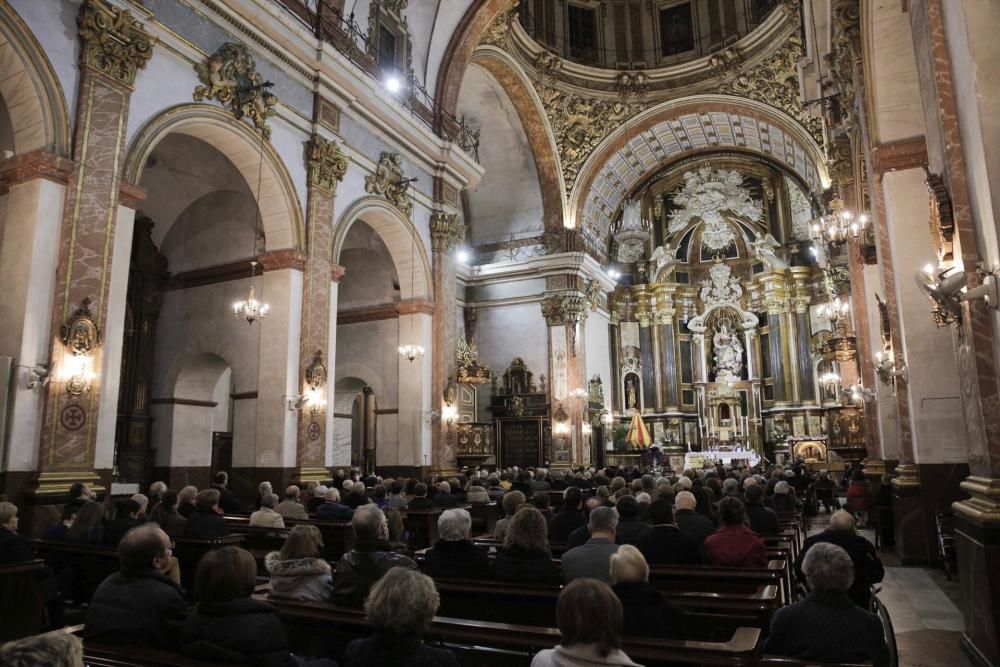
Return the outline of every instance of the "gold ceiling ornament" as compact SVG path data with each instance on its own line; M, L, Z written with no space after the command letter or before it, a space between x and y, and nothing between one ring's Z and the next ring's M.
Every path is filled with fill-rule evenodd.
M338 144L334 141L328 141L317 135L313 135L307 144L307 155L306 159L310 184L324 189L335 194L338 182L342 181L346 173L349 161L347 156L339 150Z
M786 112L802 125L818 143L822 144L822 125L819 117L811 115L807 108L803 106L799 91L797 64L804 54L803 46L800 35L796 32L790 35L782 46L761 62L751 65L742 65L733 70L733 75L728 80L724 80L718 89L719 93L743 97L775 107Z
M646 103L639 102L608 101L586 98L547 86L539 85L538 91L554 135L566 186L567 195L571 192L581 165L610 133L623 125L626 120L646 109Z
M555 76L557 72L561 69L563 61L558 55L546 50L542 50L536 57L534 63L535 69L540 78L545 79L549 79Z
M853 184L855 179L850 137L842 133L837 135L833 142L829 146L828 168L831 182L841 193L845 192L848 185Z
M429 224L433 252L441 252L446 253L462 243L465 239L466 227L459 219L457 214L450 214L436 209L431 216Z
M230 110L237 119L249 118L268 140L272 132L266 120L274 113L273 108L279 99L266 89L274 85L264 80L261 74L256 71L256 64L247 46L239 43L226 43L204 61L193 65L202 84L196 86L193 95L195 101L214 99Z
M498 13L497 15L485 30L481 39L481 43L497 46L503 46L507 40L510 30L512 22L517 19L518 11L520 0L513 0L508 8Z
M586 319L588 304L584 297L576 294L556 294L544 298L541 303L542 314L548 326L574 325Z
M387 151L382 151L375 172L365 178L365 191L369 193L383 196L406 216L411 217L413 205L408 193L409 183L415 180L406 178L402 170L402 159L400 154Z
M461 333L456 348L456 357L458 361L457 379L459 383L470 384L484 384L491 381L492 374L489 368L479 362L477 348L475 344L467 340L465 335Z
M133 17L130 11L112 6L103 0L86 0L81 7L77 18L78 32L82 46L80 58L82 64L92 68L130 87L134 82L138 69L144 68L151 56L156 39L146 32L143 25Z

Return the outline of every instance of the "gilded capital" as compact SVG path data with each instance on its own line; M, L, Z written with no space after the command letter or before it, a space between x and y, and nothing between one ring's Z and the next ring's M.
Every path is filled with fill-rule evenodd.
M80 64L112 78L129 87L133 85L138 69L144 68L151 56L156 39L144 31L144 27L129 11L109 5L103 0L85 0L81 7L77 18L78 32L81 43Z
M556 294L544 298L541 304L542 312L548 326L573 325L586 319L588 306L585 297L572 294Z
M459 219L457 214L449 214L436 209L432 214L430 220L430 232L433 252L439 252L446 253L464 241L466 229Z
M348 157L340 151L336 142L323 139L317 135L313 135L307 145L307 163L310 185L322 188L335 194L338 182L342 181L348 166Z

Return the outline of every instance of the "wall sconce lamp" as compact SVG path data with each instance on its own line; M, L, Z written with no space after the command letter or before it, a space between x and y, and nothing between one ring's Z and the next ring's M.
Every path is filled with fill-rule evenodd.
M74 399L91 390L93 381L96 377L92 363L92 353L101 343L101 336L90 310L91 299L87 297L81 302L81 306L61 328L60 338L66 348L59 375L61 381L65 384L67 391Z
M968 277L964 271L955 266L942 269L930 263L914 276L918 287L925 293L935 306L932 312L933 319L940 328L957 322L962 316L961 303L982 299L995 309L1000 309L1000 286L994 273L978 270L983 282L974 288L968 289Z
M326 387L327 371L323 361L323 352L317 349L310 364L305 370L304 374L305 380L305 387L301 395L288 397L288 410L294 412L306 406L310 407L310 413L314 416L318 415L326 406L326 400L323 389Z
M51 377L50 368L45 364L37 364L27 369L26 388L33 389L48 384Z
M829 371L824 373L820 377L820 382L825 389L829 391L835 390L841 383L841 375L835 371Z
M450 381L445 389L443 397L444 401L444 405L441 410L441 418L445 421L449 428L454 424L458 412L456 404L457 398L456 388L453 382Z
M875 357L873 361L873 367L880 381L883 385L890 386L894 385L897 378L902 379L903 383L908 383L908 369L904 361L901 360L901 368L897 369L896 361L893 354L889 354L885 351L880 351L875 353Z

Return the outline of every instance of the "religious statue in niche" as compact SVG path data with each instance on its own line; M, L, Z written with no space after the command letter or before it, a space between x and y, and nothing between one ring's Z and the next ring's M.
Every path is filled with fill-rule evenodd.
M731 268L727 265L718 260L710 269L710 279L701 280L700 298L707 310L713 306L722 304L731 305L738 308L743 289L739 281L731 276Z
M743 363L742 359L743 347L739 340L738 332L731 329L724 322L719 325L713 338L713 343L716 381L723 382L739 381L742 371Z
M703 223L702 246L713 252L723 251L736 241L736 231L723 215L737 216L749 222L760 223L763 219L763 210L761 201L753 199L748 189L743 186L745 176L736 170L717 169L707 166L684 173L685 183L672 196L674 202L679 208L670 214L668 232L671 236L681 232L693 222Z
M626 409L638 409L638 403L637 392L638 394L637 382L633 375L626 376L625 385L625 396L626 400L625 405Z
M599 374L595 374L589 381L588 401L590 402L604 404L604 397L602 380Z

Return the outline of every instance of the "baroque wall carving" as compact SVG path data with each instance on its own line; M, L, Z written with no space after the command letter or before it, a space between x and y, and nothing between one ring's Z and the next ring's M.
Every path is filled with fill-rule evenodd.
M78 30L82 48L81 63L128 86L133 85L138 68L144 68L151 56L155 39L145 32L142 24L134 18L130 11L111 6L102 0L87 0L81 7L77 18Z
M437 210L432 213L429 224L433 251L446 253L464 241L466 232L466 227L459 219L457 214L450 214Z
M348 165L348 157L340 151L336 142L326 140L315 134L307 143L307 164L310 184L320 187L335 193L337 185L344 178Z
M196 86L193 96L195 101L214 99L230 110L237 119L249 118L256 128L261 131L266 139L270 138L271 131L266 119L273 114L273 108L278 98L266 89L274 84L264 81L261 74L256 71L256 64L249 50L244 44L226 43L204 61L193 65L202 84Z
M382 151L375 172L365 178L365 191L369 193L383 196L407 217L411 215L413 206L408 193L410 179L406 178L402 170L402 157L397 153Z

